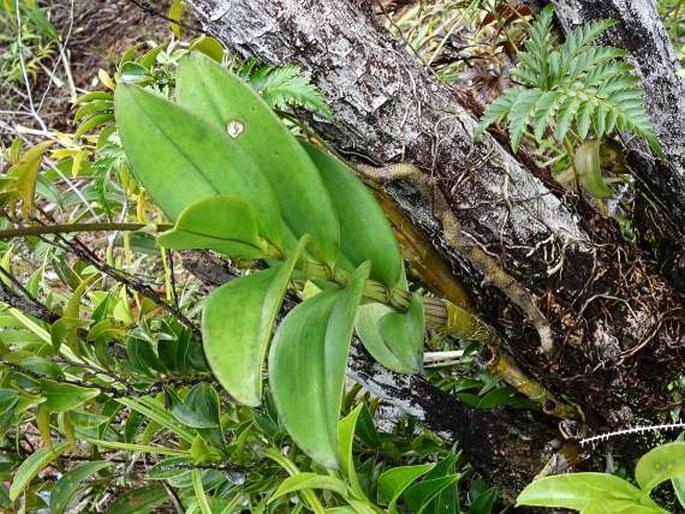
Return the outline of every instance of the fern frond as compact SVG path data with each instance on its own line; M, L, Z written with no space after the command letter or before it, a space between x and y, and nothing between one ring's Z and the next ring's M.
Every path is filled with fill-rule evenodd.
M311 108L327 116L333 114L326 104L322 95L309 78L302 75L299 66L285 66L281 67L263 66L253 73L249 80L251 85L272 108L284 109L288 106L299 106Z
M593 42L603 33L608 29L618 23L617 20L608 19L596 21L576 29L568 35L560 47L560 52L563 62L568 62L572 59L586 50L589 45Z
M517 151L521 139L525 130L529 123L530 119L534 116L536 106L541 97L545 92L540 89L531 89L521 91L513 104L507 117L510 127L510 143L513 150Z
M500 122L506 118L510 111L517 97L524 89L520 87L512 87L506 91L503 95L496 99L486 110L480 120L474 132L474 137L480 136L491 125Z
M590 136L591 130L598 139L617 130L629 132L645 140L657 154L661 155L661 149L644 105L639 76L635 75L633 66L621 59L627 54L624 50L608 46L600 46L592 44L602 33L615 24L615 20L602 20L574 30L562 44L556 44L551 35L553 9L551 5L543 9L533 26L524 51L519 53L518 67L510 72L511 77L522 84L507 91L487 109L478 127L481 132L491 124L507 119L510 129L511 146L516 149L527 127L532 126L533 137L540 142L548 127L554 127L555 138L562 142L572 129L581 140Z
M558 91L548 91L541 95L537 104L533 120L534 136L537 141L541 141L544 133L549 125L550 121L554 119L555 113L558 108L560 103L563 98L563 94Z

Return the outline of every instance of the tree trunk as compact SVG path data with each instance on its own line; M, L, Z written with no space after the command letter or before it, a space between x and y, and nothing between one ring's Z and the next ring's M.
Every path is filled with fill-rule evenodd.
M661 246L659 256L663 263L665 274L680 291L685 290L685 81L677 75L678 66L673 48L665 29L659 18L654 1L627 2L623 0L554 0L556 16L566 32L596 20L610 18L621 20L604 35L604 42L631 52L628 58L642 78L642 86L645 92L645 104L654 124L665 154L664 160L657 160L640 140L635 138L627 142L629 164L636 177L641 191L650 200L639 203L639 208L660 214L655 217L642 212L643 230L649 230L651 240L658 239Z
M508 338L511 353L527 371L583 408L592 432L658 421L674 400L666 385L680 378L685 360L683 325L684 317L679 298L633 247L623 244L618 227L594 213L582 200L561 190L544 170L524 166L526 155L513 156L489 134L474 142L473 131L476 121L458 99L466 97L447 85L439 83L377 25L344 0L269 0L189 0L190 5L209 32L235 51L274 64L298 63L322 90L335 114L331 120L312 115L306 118L314 130L346 157L377 165L406 160L421 168L443 192L469 241L485 249L532 294L552 324L556 342L553 356L541 353L536 333L526 326L526 320L499 291L480 282L489 280L445 242L442 226L428 200L407 181L386 185L387 192L418 228L426 234L476 296L482 314ZM399 390L406 391L415 384L372 365L355 375L372 390L403 405ZM493 477L500 484L532 475L525 458L505 452L497 457L506 460L505 474ZM529 435L545 433L547 422L520 412L506 414L527 422ZM487 441L495 425L468 425ZM639 454L644 448L629 443L620 449L628 456ZM423 418L431 426L431 415Z

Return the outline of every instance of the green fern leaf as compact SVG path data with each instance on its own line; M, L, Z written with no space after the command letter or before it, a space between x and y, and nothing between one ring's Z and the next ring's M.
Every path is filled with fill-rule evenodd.
M577 111L581 101L579 97L574 95L572 96L569 95L564 98L559 107L555 135L558 141L563 141L566 136L568 131Z
M278 67L264 66L253 73L249 80L251 85L271 107L282 110L290 106L299 106L311 108L327 116L333 114L326 104L322 96L314 84L312 84L309 78L302 75L299 66L288 66Z
M491 125L499 122L506 118L510 111L516 98L523 90L523 88L515 87L508 90L501 96L494 101L486 110L481 118L479 123L474 131L474 137L478 137Z
M536 105L534 119L533 118L534 136L537 141L541 141L545 130L549 125L550 120L552 120L562 98L563 98L563 94L558 91L548 91L541 95Z
M511 109L507 118L510 125L510 143L513 150L517 151L524 132L534 114L536 105L544 93L541 89L522 90L511 107Z
M586 139L592 123L592 116L595 110L595 106L592 99L589 99L582 102L578 109L576 117L577 131L581 139Z

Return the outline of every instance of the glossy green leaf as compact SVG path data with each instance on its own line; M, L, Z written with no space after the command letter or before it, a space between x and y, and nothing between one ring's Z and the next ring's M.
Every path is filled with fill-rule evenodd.
M153 77L149 76L147 68L138 63L130 61L123 63L119 71L119 82L125 84L142 84L150 81Z
M368 260L372 263L370 277L381 282L390 288L394 288L399 280L402 269L402 259L399 246L387 218L369 190L365 186L345 164L332 155L326 153L310 144L302 144L316 166L331 197L339 219L341 252L355 267Z
M16 179L15 185L16 189L16 196L22 200L21 212L25 217L29 217L33 211L36 186L38 175L44 155L54 142L46 141L37 144L31 147L21 156L16 164L12 165L7 172L7 176Z
M162 402L154 398L150 397L132 398L120 398L116 399L117 402L139 413L167 429L176 434L187 443L191 444L195 437L194 432L181 425L178 421L165 407Z
M184 109L135 86L119 85L115 95L115 113L121 141L134 172L152 197L170 219L175 220L187 206L200 199L216 195L227 195L239 198L248 203L256 215L260 233L277 247L282 238L282 222L278 203L269 183L256 166L251 156L238 146L231 143L229 136Z
M348 496L347 488L344 482L337 478L332 476L317 474L316 473L302 472L289 477L284 480L270 498L270 501L282 496L306 489L323 489L332 491L344 497Z
M422 465L405 466L392 468L381 474L378 480L379 489L383 495L389 502L389 510L393 511L397 502L404 491L414 482L419 478L429 472L436 464L420 464Z
M574 156L574 166L580 183L586 191L596 198L608 198L613 195L612 191L604 182L602 175L599 149L602 141L594 140L584 142L578 147Z
M354 410L339 422L338 430L339 442L339 455L342 473L346 476L351 486L354 493L360 497L364 497L364 493L359 481L355 468L355 463L353 457L353 449L354 437L358 418L364 407L364 403L359 403Z
M413 484L408 487L404 494L404 499L408 507L412 513L421 514L431 503L435 499L446 489L453 486L459 478L460 474L454 474L441 477L429 479L425 479L418 483Z
M368 275L369 265L361 265L351 281L344 289L335 288L326 290L299 305L289 313L279 327L274 337L269 358L269 379L275 404L286 429L298 445L319 464L329 468L339 468L338 447L338 418L344 385L346 367L355 315L360 302L364 283Z
M103 469L114 465L110 462L106 461L95 461L85 463L66 473L58 480L51 492L50 497L50 507L51 513L58 514L62 514L77 491L86 487L84 481Z
M79 318L63 317L53 323L50 329L50 332L52 344L55 350L59 350L60 346L74 336L79 328L85 327L89 324L87 320L83 320Z
M206 383L202 383L194 386L185 398L181 399L172 389L168 389L167 393L170 397L171 403L171 412L177 419L187 426L200 429L217 428L220 426L220 409L219 398L212 386Z
M196 52L183 58L179 65L177 77L177 99L180 104L227 134L234 145L253 157L260 170L270 183L277 197L286 223L294 235L298 238L305 234L312 234L311 250L313 254L330 265L336 261L339 250L339 229L337 216L329 195L313 163L299 143L258 95L238 77L203 55Z
M213 196L196 201L184 209L180 214L173 229L160 234L157 238L158 243L164 247L177 250L198 248L205 249L210 249L232 257L239 257L251 259L264 257L263 244L260 240L255 217L249 205L242 200L229 196Z
M451 487L446 487L433 496L433 499L425 504L423 511L428 514L459 514L459 499L456 486ZM424 480L429 480L455 475L456 465L458 455L452 450L442 461L438 462L434 468L425 476ZM405 498L409 504L408 497L410 493L408 488ZM457 477L457 481L462 477L461 473ZM477 514L474 511L470 514Z
M592 502L604 499L620 499L638 502L642 494L641 490L617 476L601 473L588 473L576 473L546 477L531 483L519 494L516 505L566 508L581 511Z
M668 514L668 511L655 506L647 506L638 504L636 501L603 498L594 501L588 504L581 512L581 514Z
M635 478L639 486L647 493L651 492L655 487L663 482L676 477L685 476L685 442L674 442L658 446L647 453L640 459L635 468Z
M49 412L54 413L65 412L74 409L99 395L100 391L98 389L86 388L70 384L56 382L44 379L40 381L41 393L46 399L45 405Z
M273 326L295 266L307 241L304 237L284 264L233 280L215 290L205 301L202 320L203 347L207 361L219 383L239 402L253 407L261 404L262 386L262 368Z
M30 483L33 478L56 458L69 448L70 443L67 442L56 445L51 449L44 447L37 450L24 460L15 472L9 492L9 497L12 502L16 501Z
M418 295L414 295L409 308L405 313L397 312L382 304L374 303L363 305L360 309L356 322L355 328L364 346L377 361L387 368L400 373L408 374L419 373L423 368L422 360L425 323L422 303Z
M146 514L154 512L169 500L168 494L163 486L159 485L148 485L135 489L133 489L117 496L114 501L110 504L106 512L109 514Z

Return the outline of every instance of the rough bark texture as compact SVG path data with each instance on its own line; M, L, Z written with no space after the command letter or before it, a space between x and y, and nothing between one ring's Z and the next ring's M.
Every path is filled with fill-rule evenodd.
M565 31L571 31L578 27L600 19L613 18L621 21L605 33L604 42L628 50L630 54L629 60L642 77L642 86L645 91L645 103L654 123L665 153L665 161L657 161L637 138L628 142L629 153L628 160L634 173L639 179L643 191L660 211L662 215L649 228L664 240L669 239L676 252L663 248L662 252L669 278L680 290L685 290L685 255L684 251L685 221L685 81L677 75L678 66L672 45L656 11L656 3L652 0L633 1L619 0L566 0L555 1L557 17ZM664 234L663 224L669 224L671 234Z
M508 336L516 359L555 391L564 393L584 408L593 431L655 421L672 400L665 386L683 370L683 315L678 298L663 280L651 272L635 249L622 245L617 227L596 216L580 216L591 212L580 200L566 197L543 172L532 173L488 134L476 143L472 137L475 120L459 103L457 94L448 86L438 83L379 27L343 0L312 1L300 0L188 0L208 31L238 52L275 64L299 63L322 90L336 115L332 120L310 117L313 128L347 157L377 164L406 160L423 169L448 198L466 233L496 256L510 273L537 295L538 302L553 324L558 339L554 357L540 355L537 338L497 290L479 287L480 277L444 243L439 222L434 216L428 201L408 183L390 184L387 191L479 294L483 313ZM414 386L373 367L358 375L365 384L388 397ZM525 473L511 459L510 474L498 476L500 482ZM541 427L530 421L531 433Z

